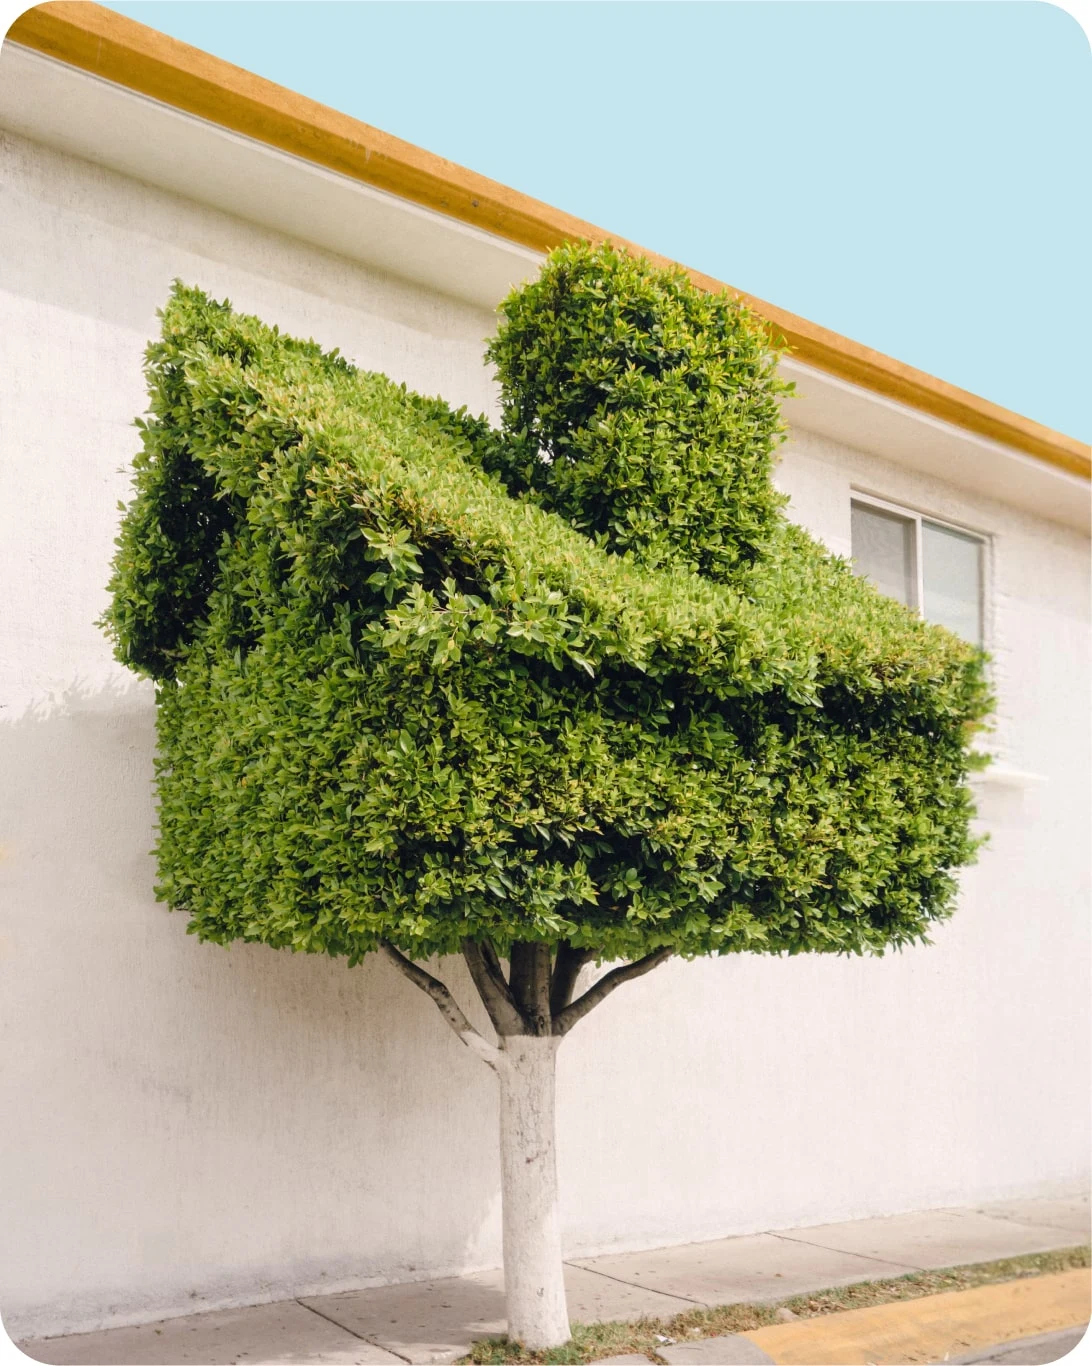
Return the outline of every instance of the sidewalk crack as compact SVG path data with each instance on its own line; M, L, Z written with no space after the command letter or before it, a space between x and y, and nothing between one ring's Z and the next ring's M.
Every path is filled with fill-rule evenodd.
M296 1303L360 1341L365 1342L382 1350L402 1361L410 1363L412 1358L403 1356L389 1347L375 1341L364 1334L358 1332L318 1309L313 1304L307 1303L300 1299L296 1299Z
M636 1289L647 1291L670 1298L686 1301L702 1307L709 1307L708 1302L671 1291L663 1291L641 1282L630 1281L595 1268L589 1267L577 1262L565 1261L564 1265L590 1273Z
M846 1256L858 1257L862 1260L875 1262L902 1268L909 1267L918 1272L928 1272L930 1268L911 1263L909 1260L898 1262L871 1254L864 1254L833 1247L810 1240L792 1236L782 1232L772 1232L768 1235L812 1247L834 1252Z

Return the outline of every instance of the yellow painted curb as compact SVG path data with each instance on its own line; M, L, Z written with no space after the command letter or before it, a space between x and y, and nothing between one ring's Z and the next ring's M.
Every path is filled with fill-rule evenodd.
M1092 1271L1080 1269L842 1312L756 1330L744 1335L776 1362L788 1366L880 1366L936 1362L998 1343L1086 1324L1092 1308Z

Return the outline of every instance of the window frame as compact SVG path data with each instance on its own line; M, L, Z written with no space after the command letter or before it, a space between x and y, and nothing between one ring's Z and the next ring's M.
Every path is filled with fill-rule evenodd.
M913 581L915 601L911 609L924 621L924 586L922 526L926 523L977 541L980 548L980 567L977 608L981 629L979 648L987 649L990 632L987 608L989 598L988 588L992 562L992 538L987 532L945 519L911 506L897 503L852 485L850 491L850 512L855 502L914 523L913 544ZM850 538L852 559L852 538L851 534Z

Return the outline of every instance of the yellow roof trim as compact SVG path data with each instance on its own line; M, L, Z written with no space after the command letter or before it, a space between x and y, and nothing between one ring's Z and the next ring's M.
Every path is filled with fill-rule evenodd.
M234 131L543 253L567 239L607 240L664 265L667 259L473 172L87 0L56 0L30 8L15 21L6 37L36 51ZM696 285L714 291L730 289L780 332L800 361L1082 477L1092 478L1092 453L1087 445L691 269Z

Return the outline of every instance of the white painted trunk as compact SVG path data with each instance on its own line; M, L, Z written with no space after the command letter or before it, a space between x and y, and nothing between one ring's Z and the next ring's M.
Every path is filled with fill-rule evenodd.
M555 1145L555 1064L558 1039L514 1034L503 1038L499 1071L500 1093L500 1138L503 1215L503 1251L509 1337L534 1350L558 1346L570 1338L563 1277Z

